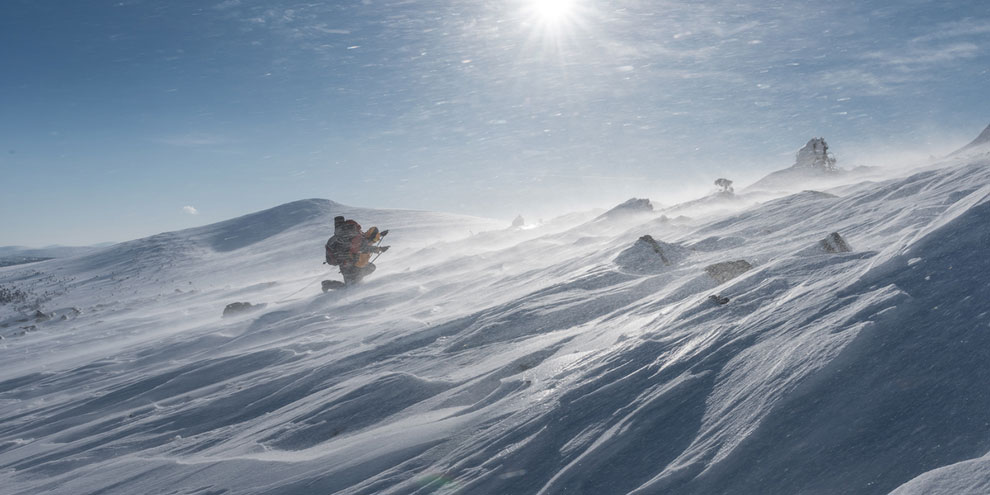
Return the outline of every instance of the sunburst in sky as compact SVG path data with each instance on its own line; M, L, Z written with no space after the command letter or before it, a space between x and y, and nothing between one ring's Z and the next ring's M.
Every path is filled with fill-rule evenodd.
M878 0L638 0L380 1L299 2L284 0L53 2L9 0L0 23L0 93L5 97L0 119L0 244L75 244L126 239L220 220L302 198L321 197L357 206L425 209L510 218L520 213L529 218L594 207L608 207L636 195L667 203L707 192L715 178L726 177L740 185L791 163L796 150L812 137L825 136L841 166L872 165L868 155L894 150L936 155L971 140L990 121L990 14L984 0L890 2Z
M529 37L531 41L539 41L545 48L556 50L570 37L574 36L577 29L587 29L590 15L590 7L582 0L521 0L522 3L520 7L526 23L530 30Z
M575 0L532 0L532 10L542 23L549 25L558 25L563 23L575 14Z

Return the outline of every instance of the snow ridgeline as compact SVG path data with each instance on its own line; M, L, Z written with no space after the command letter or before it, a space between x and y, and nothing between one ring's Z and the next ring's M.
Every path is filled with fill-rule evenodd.
M595 220L595 212L529 230L496 230L481 220L427 213L356 210L317 200L299 202L222 224L126 243L88 256L0 270L0 283L54 295L46 304L81 308L81 315L3 342L0 382L0 485L12 494L55 493L421 494L430 493L891 493L985 493L990 479L990 307L990 257L990 161L984 157L890 181L855 185L833 194L806 191L712 220L669 219L644 208ZM392 229L393 249L369 282L342 293L290 295L320 274L321 251L333 213ZM219 309L236 299L269 304L262 312L220 320ZM834 231L850 250L825 248ZM463 239L436 243L439 234Z

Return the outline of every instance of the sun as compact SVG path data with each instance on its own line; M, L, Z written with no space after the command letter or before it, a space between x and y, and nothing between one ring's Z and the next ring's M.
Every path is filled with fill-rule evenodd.
M582 25L588 9L585 5L586 0L517 0L521 6L520 11L524 19L524 25L530 29L532 38L542 39L545 44L559 46L564 39L573 34L574 30Z
M532 9L535 16L543 23L553 25L559 24L567 20L574 14L575 6L575 0L532 0Z
M536 48L543 57L553 54L580 53L582 40L587 38L592 31L593 21L600 17L592 0L512 0L515 5L513 17L519 20L520 31L526 38L525 50Z

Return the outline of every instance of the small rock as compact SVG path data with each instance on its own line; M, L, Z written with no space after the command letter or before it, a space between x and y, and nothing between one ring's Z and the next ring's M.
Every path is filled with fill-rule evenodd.
M253 305L248 302L236 302L227 305L223 312L223 317L226 317L248 312L263 308L265 304Z
M852 252L851 248L845 240L838 232L833 232L824 239L820 241L820 244L825 251L829 253L837 253Z
M744 260L737 260L726 262L718 263L705 267L705 272L719 283L723 283L736 277L751 269L752 265L748 262Z
M708 299L712 302L718 305L722 305L726 304L731 300L727 297L726 297L718 295L710 295Z

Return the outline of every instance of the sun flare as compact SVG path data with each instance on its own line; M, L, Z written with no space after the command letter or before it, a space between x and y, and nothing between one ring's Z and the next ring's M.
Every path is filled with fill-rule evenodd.
M542 21L546 23L553 24L559 23L565 20L573 14L575 0L533 0L533 9L535 14Z
M572 36L577 29L584 25L584 19L587 15L588 11L586 0L518 0L522 6L520 12L524 15L525 25L530 28L532 38L542 40L543 44L558 49L564 40Z

